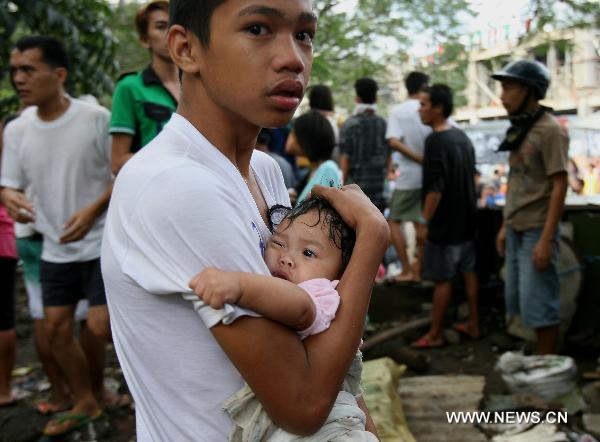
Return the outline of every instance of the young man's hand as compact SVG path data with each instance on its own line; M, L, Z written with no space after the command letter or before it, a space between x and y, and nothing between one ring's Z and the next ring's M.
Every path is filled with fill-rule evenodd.
M84 238L93 226L98 216L98 210L95 205L91 205L80 210L71 216L64 226L64 233L59 239L60 243L66 243L78 241Z
M553 246L551 241L540 239L534 247L533 252L532 259L535 267L537 271L542 272L546 270L549 267L551 259Z
M361 229L373 229L373 231L378 231L383 238L386 246L389 244L389 228L387 222L379 210L374 206L370 200L356 184L351 184L338 188L326 187L318 185L314 186L311 191L312 196L325 198L332 205L346 223L359 234Z
M504 224L499 231L497 235L496 242L496 248L498 253L500 257L504 257L505 255L506 232L506 230Z
M242 287L238 273L233 272L229 272L209 267L193 277L189 284L189 286L200 299L206 304L215 309L220 309L224 307L224 304L237 304L242 295Z
M423 224L418 223L417 222L415 226L416 228L416 235L417 245L422 246L426 243L427 238L428 234L428 226Z
M4 188L1 192L1 200L7 209L10 217L14 220L21 223L28 223L34 221L34 210L33 206L22 191L8 188Z

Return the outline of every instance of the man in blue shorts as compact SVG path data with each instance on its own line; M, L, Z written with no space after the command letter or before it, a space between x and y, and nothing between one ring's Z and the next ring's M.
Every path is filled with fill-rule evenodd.
M560 301L558 267L558 224L562 214L567 187L568 136L548 109L539 104L539 100L543 99L550 82L549 72L542 64L531 60L519 60L508 65L491 77L502 83L502 102L509 115L511 125L499 150L510 151L509 162L510 168L503 226L498 234L497 245L500 255L506 254L507 277L505 290L507 315L520 315L524 325L535 330L538 342L537 351L540 355L555 353L557 349Z

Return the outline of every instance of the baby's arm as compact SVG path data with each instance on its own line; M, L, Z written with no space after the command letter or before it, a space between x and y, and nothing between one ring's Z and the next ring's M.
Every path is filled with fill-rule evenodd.
M207 268L195 277L190 284L197 282L201 284L200 290L196 289L199 297L207 304L216 309L223 308L223 304L235 304L254 311L264 317L288 326L296 330L305 330L315 321L316 309L314 302L305 290L286 280L275 277L249 273L224 271L213 268Z

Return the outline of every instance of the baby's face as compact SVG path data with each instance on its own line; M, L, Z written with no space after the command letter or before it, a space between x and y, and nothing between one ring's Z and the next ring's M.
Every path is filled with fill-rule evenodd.
M337 279L342 265L342 257L341 250L329 239L329 225L322 223L316 224L319 216L315 209L298 217L292 222L285 220L281 223L269 242L265 254L265 261L272 275L288 280L296 284L312 279L318 278Z

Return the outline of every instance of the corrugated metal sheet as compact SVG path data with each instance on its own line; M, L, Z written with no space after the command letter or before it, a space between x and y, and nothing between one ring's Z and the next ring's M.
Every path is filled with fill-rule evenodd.
M408 425L417 442L487 442L486 436L476 428L474 424L463 424L449 423L446 413L456 411L478 411L485 384L485 376L450 375L448 376L420 376L400 379L399 392Z

